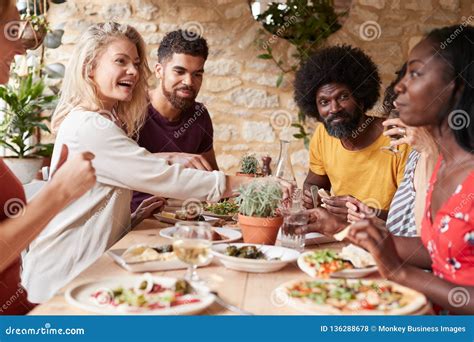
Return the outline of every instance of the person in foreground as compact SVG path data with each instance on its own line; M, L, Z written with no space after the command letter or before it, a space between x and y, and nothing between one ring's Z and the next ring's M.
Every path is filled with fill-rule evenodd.
M68 158L68 152L67 145L62 145L57 171L52 178L27 206L23 186L0 158L0 291L0 315L16 315L25 314L35 306L27 300L27 293L20 283L20 253L43 229L47 224L57 213L92 187L95 182L95 173L90 161L95 157L90 152L82 152ZM20 39L6 39L6 35L1 34L0 42L0 85L8 82L10 65L14 56L25 52ZM8 1L1 0L0 5L0 32L6 32L5 27L20 19L14 0Z
M375 104L379 97L380 85L378 69L368 55L358 48L344 45L331 47L318 51L301 66L296 75L295 82L295 101L306 115L314 116L323 123L318 125L311 141L309 149L310 161L310 168L304 184L304 201L307 208L313 207L310 189L313 185L331 192L335 195L322 200L329 212L347 218L348 210L345 203L350 202L356 205L362 202L374 209L381 218L385 219L394 194L402 179L409 148L405 145L399 147L399 155L390 155L381 151L382 147L389 145L391 139L383 134L382 118L371 117L366 114Z
M406 76L394 87L397 93L396 105L400 112L400 118L406 124L413 127L426 126L437 144L440 154L428 187L425 210L422 221L421 237L394 237L373 220L362 220L353 224L348 233L347 239L369 251L375 257L381 276L424 293L430 300L443 309L456 314L474 314L474 199L472 195L474 191L474 113L474 52L474 27L466 26L459 34L459 25L432 30L409 54ZM311 230L332 234L342 230L346 224L321 208L313 210ZM432 268L432 273L424 270ZM450 44L444 44L449 38Z
M138 136L138 145L159 156L172 162L178 159L188 160L185 166L208 171L218 170L213 144L213 125L209 114L204 104L195 101L201 87L204 71L204 65L208 56L208 48L206 40L200 36L189 39L191 33L181 30L176 30L166 34L160 44L158 51L158 62L155 68L155 74L159 81L159 86L148 92L150 100L147 110L147 116ZM145 200L153 195L134 191L131 206L132 213Z
M77 43L63 82L61 98L53 117L53 128L58 128L56 146L67 144L72 152L88 150L95 154L94 165L98 177L95 186L78 200L61 212L30 245L23 259L22 284L28 289L28 299L37 303L44 302L96 260L109 248L130 230L130 203L133 190L179 199L194 198L200 200L215 201L232 195L241 185L250 182L244 177L227 176L219 171L208 172L184 167L180 164L168 165L167 161L138 146L133 139L143 123L147 107L146 88L150 72L146 61L145 42L133 27L112 22L91 25ZM60 150L54 149L52 161L52 170L56 167Z

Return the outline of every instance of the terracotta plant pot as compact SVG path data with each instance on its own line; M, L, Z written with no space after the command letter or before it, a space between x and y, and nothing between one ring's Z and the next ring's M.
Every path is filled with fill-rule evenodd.
M238 221L242 231L244 243L249 243L269 245L273 245L275 244L278 233L280 227L283 223L283 217L274 217L266 218L245 216L240 214L238 216Z

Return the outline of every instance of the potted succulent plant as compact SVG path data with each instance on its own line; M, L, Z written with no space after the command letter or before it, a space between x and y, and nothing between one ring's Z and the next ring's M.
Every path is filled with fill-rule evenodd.
M259 179L252 182L240 189L240 194L236 200L239 206L239 212L238 219L243 235L243 239L245 243L254 243L259 244L274 245L276 240L279 229L283 222L283 217L278 214L277 210L281 203L283 193L278 182L270 179Z
M257 158L256 158L254 154L249 154L251 155L247 155L243 156L240 162L240 171L236 173L239 176L253 177L262 176L260 175L262 174L258 173L259 169L259 162Z
M17 176L22 183L28 183L33 179L43 163L43 157L50 149L50 144L39 144L37 136L40 131L50 132L45 122L49 121L50 117L44 115L44 111L52 108L57 97L54 95L48 96L44 94L45 86L43 79L41 78L35 80L33 73L28 73L27 75L14 78L14 81L8 84L0 86L0 99L4 102L0 110L0 146L4 147L9 153L9 156L3 158L5 162Z

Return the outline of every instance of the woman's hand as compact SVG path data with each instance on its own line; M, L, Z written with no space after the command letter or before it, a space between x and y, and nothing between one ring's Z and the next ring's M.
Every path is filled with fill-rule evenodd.
M424 127L414 127L408 126L403 123L400 118L391 118L393 119L388 119L383 122L383 126L387 127L390 126L395 126L397 127L386 130L383 134L390 137L398 135L403 135L403 137L399 139L390 141L390 145L395 147L403 144L407 144L416 150L420 152L431 152L432 150L436 150L436 145L432 136Z
M167 203L166 199L158 196L154 196L149 198L148 198L141 202L141 203L134 213L132 213L131 218L132 223L131 224L132 228L134 227L145 219L149 218L153 215L162 211L164 207Z
M404 266L402 261L397 252L394 241L390 233L372 219L365 220L362 220L353 224L346 238L352 243L370 252L374 258L377 264L379 272L386 279L397 281L404 271Z
M166 155L165 159L167 160L169 164L182 164L186 168L192 168L201 170L206 171L213 171L212 167L209 163L202 155L196 154L185 153L175 152L170 153L164 153L162 154L158 153L154 155L160 155L164 156Z
M61 194L65 197L67 202L70 202L77 199L94 186L96 179L95 170L92 165L91 161L95 158L94 154L87 152L78 153L77 155L68 159L69 152L67 145L63 145L62 148L59 162L50 182L50 186L55 187L60 195Z

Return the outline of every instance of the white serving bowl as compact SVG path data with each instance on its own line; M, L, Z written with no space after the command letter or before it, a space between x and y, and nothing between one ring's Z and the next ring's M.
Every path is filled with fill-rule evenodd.
M245 243L233 243L229 244L217 244L212 246L212 251L215 257L217 257L222 264L227 268L239 271L258 273L266 273L280 270L288 264L296 261L300 254L298 251L292 249L276 246L251 244ZM229 256L225 254L225 250L230 244L239 248L245 246L253 245L260 249L269 259L274 258L279 258L279 260L258 260L241 258Z

